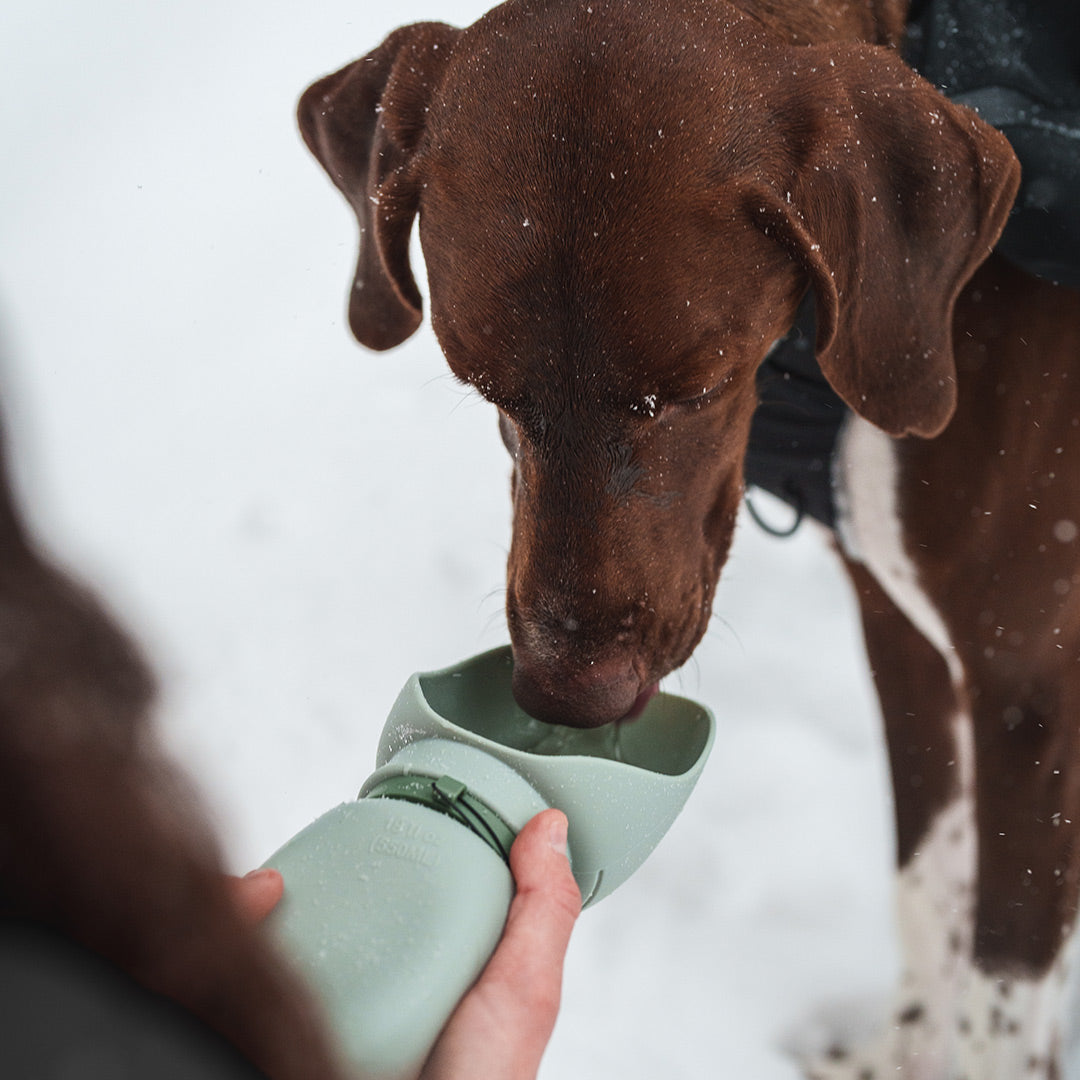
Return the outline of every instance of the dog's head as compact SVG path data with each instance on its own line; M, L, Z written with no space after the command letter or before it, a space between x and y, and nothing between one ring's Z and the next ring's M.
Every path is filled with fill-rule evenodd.
M757 367L772 343L786 332L808 286L817 294L819 362L834 388L854 410L892 434L936 435L956 405L950 322L955 298L997 239L1015 192L1019 171L1006 141L967 110L954 107L883 47L791 44L726 5L660 0L644 6L577 1L545 6L506 3L466 31L425 23L398 30L375 52L311 87L301 100L300 121L305 140L358 214L362 245L348 313L355 337L374 349L392 348L418 327L422 302L409 265L409 237L417 214L430 287L432 324L454 374L495 404L513 461L514 528L508 568L507 612L515 654L515 691L526 710L545 719L590 726L622 718L691 653L705 629L739 505Z

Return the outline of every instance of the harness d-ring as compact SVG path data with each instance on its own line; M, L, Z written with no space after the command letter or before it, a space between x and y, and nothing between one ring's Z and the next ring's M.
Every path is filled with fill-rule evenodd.
M755 523L764 531L775 538L787 538L793 535L797 531L805 516L804 502L800 492L792 487L786 487L785 491L791 497L783 501L788 501L795 511L795 517L793 523L786 529L775 527L767 522L756 509L748 492L744 493L744 499L747 509Z

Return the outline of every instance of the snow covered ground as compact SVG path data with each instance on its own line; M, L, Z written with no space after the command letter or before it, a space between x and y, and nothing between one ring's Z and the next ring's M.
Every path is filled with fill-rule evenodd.
M385 7L366 0L198 0L188 3L42 0L6 11L0 31L0 299L4 404L25 503L51 549L102 590L147 646L163 682L161 721L169 743L206 791L235 869L248 869L324 809L353 795L370 768L378 732L396 692L412 671L442 666L505 640L500 591L508 534L508 470L491 407L450 380L428 328L392 355L368 355L350 341L342 319L356 228L345 205L303 148L292 122L293 103L306 83L375 46L394 25L430 17L464 25L484 10L478 0L401 0ZM662 847L624 889L582 917L568 962L564 1010L542 1075L552 1080L794 1079L788 1047L835 1023L864 1024L886 996L895 965L891 934L888 805L875 708L862 665L852 602L821 538L808 526L792 541L773 541L745 521L725 576L712 629L693 661L664 685L707 702L720 721L716 750L698 790Z

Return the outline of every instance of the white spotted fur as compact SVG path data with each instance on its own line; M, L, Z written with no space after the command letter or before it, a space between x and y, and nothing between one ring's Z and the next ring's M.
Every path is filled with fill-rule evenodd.
M852 414L841 432L837 453L834 480L838 509L838 533L841 545L848 556L864 564L895 604L942 655L955 685L960 686L963 673L944 621L919 584L917 571L905 548L897 506L895 444L893 439L866 421Z
M953 720L956 745L957 797L937 816L910 862L899 872L897 906L905 961L890 1025L875 1045L814 1065L809 1074L821 1080L1029 1080L1048 1080L1057 1074L1065 963L1062 959L1042 980L994 977L977 970L972 957L976 867L975 796L971 717L961 712ZM920 586L918 572L906 550L897 508L897 470L894 440L858 417L850 418L840 436L835 474L840 542L847 555L865 565L892 600L944 658L955 686L962 689L963 671L941 614Z

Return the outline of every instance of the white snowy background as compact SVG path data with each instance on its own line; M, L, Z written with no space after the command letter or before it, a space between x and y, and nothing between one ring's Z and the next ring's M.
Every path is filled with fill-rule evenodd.
M430 18L466 25L485 10L479 0L321 0L198 0L184 5L153 0L38 0L6 7L0 19L0 319L3 404L23 500L41 537L65 563L97 586L143 642L163 681L160 721L168 743L203 788L235 871L248 870L324 809L353 796L371 767L378 732L397 691L412 671L441 667L505 640L501 580L509 533L508 468L492 408L451 381L427 327L391 355L369 355L352 342L342 319L356 241L352 215L303 147L293 123L294 101L307 83L376 46L395 25ZM793 1044L872 1020L896 970L891 924L889 808L883 757L851 599L822 537L807 526L791 541L770 540L746 519L725 574L711 631L692 662L664 686L707 702L720 723L714 755L688 808L654 856L626 887L581 918L568 960L563 1011L542 1075L567 1080L794 1079Z

